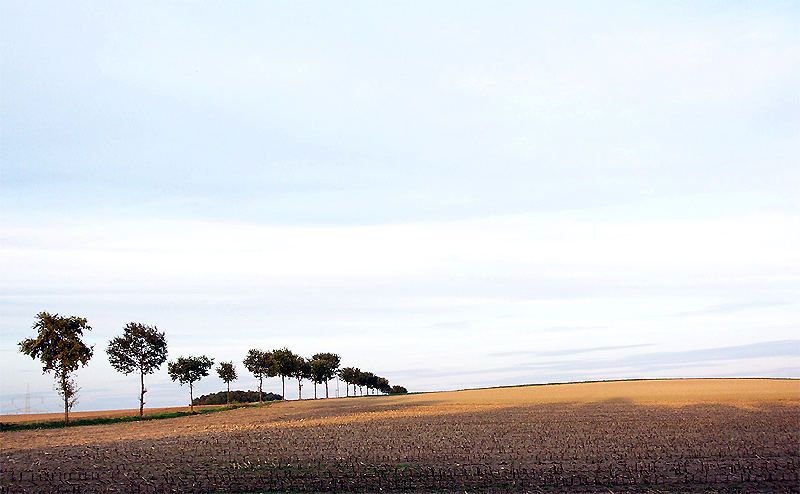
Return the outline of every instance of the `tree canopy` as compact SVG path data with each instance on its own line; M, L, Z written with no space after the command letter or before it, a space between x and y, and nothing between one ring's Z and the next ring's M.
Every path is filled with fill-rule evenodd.
M233 362L221 362L216 369L218 375L223 382L229 383L237 379L237 374Z

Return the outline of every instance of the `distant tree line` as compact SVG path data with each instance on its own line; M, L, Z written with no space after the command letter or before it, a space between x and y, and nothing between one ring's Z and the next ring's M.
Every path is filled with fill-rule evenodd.
M203 395L193 399L193 405L220 405L232 403L250 403L266 401L278 401L284 399L281 395L270 393L262 393L260 397L258 391L246 391L236 390L234 391L224 391Z
M298 400L302 399L303 380L310 381L314 384L314 398L317 399L317 386L325 383L325 398L329 398L329 382L339 376L346 384L346 396L350 397L350 386L362 396L366 387L367 396L371 393L399 394L408 392L403 386L391 386L387 379L354 367L340 368L340 356L333 353L318 353L307 359L285 348L268 351L250 349L243 361L244 367L259 380L258 392L230 391L230 383L238 378L234 362L222 362L215 369L218 375L226 384L225 401L230 404L232 394L235 401L262 401L285 397L285 378L296 379L298 384ZM85 318L40 312L32 328L37 332L36 336L19 342L20 351L34 359L41 359L44 373L54 372L57 389L64 401L65 422L69 422L69 411L76 401L79 389L72 375L80 366L85 366L93 355L93 347L85 345L82 340L84 332L92 329ZM106 349L111 367L124 374L136 373L140 376L139 413L143 415L146 389L144 377L157 371L167 359L167 344L164 332L158 331L157 327L132 322L123 327L123 333L110 341ZM193 398L193 385L208 374L215 361L205 355L182 357L167 363L168 374L173 381L189 385L190 409L201 401L221 401L221 393ZM282 395L263 394L263 379L281 376Z
M324 383L325 387L325 398L329 398L329 381L337 377L345 381L347 390L345 394L349 397L350 386L353 386L354 396L359 389L359 395L363 395L366 387L367 395L379 392L386 394L396 394L408 392L403 386L391 386L386 378L378 376L371 372L366 372L354 367L340 368L340 358L337 354L329 353L318 353L308 359L296 354L287 348L265 351L257 349L250 349L243 363L246 369L259 379L259 393L262 389L264 378L275 377L281 377L282 392L285 397L285 386L286 378L296 379L298 383L298 399L302 399L303 380L311 381L314 386L314 399L317 399L317 386Z

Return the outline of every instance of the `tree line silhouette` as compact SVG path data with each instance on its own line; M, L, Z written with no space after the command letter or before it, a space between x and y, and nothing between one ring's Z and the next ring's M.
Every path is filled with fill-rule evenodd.
M245 368L259 380L258 398L262 400L263 379L273 377L281 377L282 389L281 399L285 399L286 378L296 379L298 384L298 400L302 399L303 380L310 381L314 384L314 399L317 399L317 385L325 383L325 398L329 398L329 381L339 376L347 385L346 397L350 397L350 386L362 396L364 388L369 393L399 394L408 392L403 386L391 386L386 378L352 367L340 368L340 356L333 353L318 353L307 359L285 348L268 351L250 349L243 361ZM82 343L83 332L92 330L85 318L39 312L33 327L37 335L19 342L20 352L43 362L43 373L53 372L56 380L56 389L64 400L65 423L69 422L69 411L75 403L78 388L71 374L81 366L85 366L93 355L93 347ZM114 369L125 374L138 373L140 378L139 415L143 415L145 389L144 376L154 373L167 359L167 344L164 332L158 331L157 327L132 322L123 327L123 333L109 341L106 351L110 363ZM208 374L215 361L205 355L182 357L167 363L168 374L173 381L189 385L191 412L194 404L193 385ZM227 386L226 401L230 403L230 383L238 378L233 361L220 363L214 370Z

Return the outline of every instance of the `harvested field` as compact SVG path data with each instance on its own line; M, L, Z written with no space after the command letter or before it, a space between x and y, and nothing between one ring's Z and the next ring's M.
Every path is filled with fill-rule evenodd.
M582 492L698 491L797 492L800 467L800 382L796 380L682 380L595 383L475 390L390 397L372 397L279 403L261 408L246 408L212 414L154 421L45 430L4 432L0 443L2 492L207 492L392 490Z

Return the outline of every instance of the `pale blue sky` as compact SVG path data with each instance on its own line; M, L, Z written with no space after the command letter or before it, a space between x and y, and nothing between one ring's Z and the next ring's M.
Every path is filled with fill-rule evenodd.
M0 3L2 98L0 293L1 412L14 411L28 384L43 408L58 409L57 397L37 363L17 353L16 342L30 335L35 313L42 310L88 317L96 356L77 376L82 389L78 409L136 407L136 380L111 371L103 347L130 320L157 325L168 334L171 358L196 352L239 363L248 349L287 346L305 354L334 350L345 363L374 371L413 390L624 377L750 376L800 377L800 39L800 8L787 2L729 3L468 2L231 3L155 2L4 2ZM150 378L150 405L181 404L187 391L169 382L164 369ZM240 366L237 388L252 389L256 383ZM200 392L222 389L218 378L202 381Z

